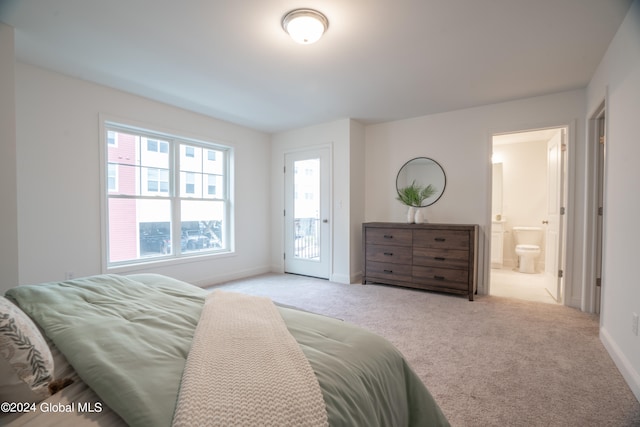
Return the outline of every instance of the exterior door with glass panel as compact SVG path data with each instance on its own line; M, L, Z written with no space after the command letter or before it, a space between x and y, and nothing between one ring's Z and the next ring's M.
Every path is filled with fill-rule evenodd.
M289 153L285 155L285 239L284 268L285 272L329 279L330 254L329 189L330 182L329 175L329 166L330 152L328 148L322 148L308 151Z

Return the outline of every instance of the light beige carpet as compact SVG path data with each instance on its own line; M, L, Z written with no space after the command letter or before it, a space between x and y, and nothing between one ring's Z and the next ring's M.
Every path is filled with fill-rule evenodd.
M460 297L380 285L345 285L301 276L269 274L219 285L225 289L272 297L274 301L343 319L380 334L397 346L430 390L453 426L640 426L640 406L598 338L598 318L579 311L557 305L481 296L472 302Z

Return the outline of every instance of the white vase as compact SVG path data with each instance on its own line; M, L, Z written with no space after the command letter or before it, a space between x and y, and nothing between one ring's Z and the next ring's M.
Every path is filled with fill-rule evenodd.
M427 219L425 213L425 208L414 208L415 210L414 222L418 224L427 222Z
M415 219L415 214L416 208L412 206L410 206L408 207L407 216L407 223L414 223Z

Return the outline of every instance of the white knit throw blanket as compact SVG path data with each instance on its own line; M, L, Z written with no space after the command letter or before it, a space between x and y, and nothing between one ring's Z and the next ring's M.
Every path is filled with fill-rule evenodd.
M270 299L223 291L213 291L206 299L187 360L173 422L173 426L279 426L328 426L326 409L319 383L309 363L298 344L289 332L277 309Z

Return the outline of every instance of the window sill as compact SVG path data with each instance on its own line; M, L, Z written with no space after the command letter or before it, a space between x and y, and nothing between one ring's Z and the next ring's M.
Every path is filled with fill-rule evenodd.
M156 268L162 268L177 265L196 263L217 259L233 257L237 254L233 251L228 251L226 252L219 252L215 253L201 254L178 258L168 258L155 260L145 261L133 264L105 267L104 273L109 274L111 273L116 274L148 272Z

